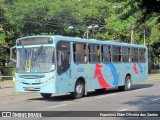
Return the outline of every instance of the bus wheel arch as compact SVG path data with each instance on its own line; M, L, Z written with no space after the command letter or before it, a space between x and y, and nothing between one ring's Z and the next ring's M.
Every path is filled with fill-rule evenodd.
M47 99L51 97L52 93L40 93L40 94L43 98Z
M79 77L76 81L75 83L74 92L71 93L73 98L76 99L78 99L84 96L85 92L85 79L83 77Z

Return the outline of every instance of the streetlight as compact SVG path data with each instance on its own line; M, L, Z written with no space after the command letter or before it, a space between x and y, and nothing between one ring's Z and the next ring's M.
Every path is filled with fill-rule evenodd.
M143 35L144 41L144 45L146 45L146 36L147 30L146 32L147 27L144 23L143 30Z
M70 26L67 28L72 29L74 28L74 26Z
M94 40L94 36L95 28L97 28L99 26L97 25L91 24L93 25L89 25L87 30L84 35L87 34L87 40L89 35L89 30L92 29L92 37Z

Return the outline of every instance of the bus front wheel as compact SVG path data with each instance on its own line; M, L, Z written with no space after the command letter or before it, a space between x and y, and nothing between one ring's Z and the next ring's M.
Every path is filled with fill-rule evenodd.
M76 99L83 97L85 89L84 86L85 86L83 82L80 80L78 80L75 85L75 90L72 94L72 96L75 100Z
M42 97L46 98L46 99L51 97L52 94L50 93L40 93Z

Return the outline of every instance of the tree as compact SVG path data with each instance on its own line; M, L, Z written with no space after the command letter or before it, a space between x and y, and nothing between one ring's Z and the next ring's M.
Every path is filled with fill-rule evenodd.
M1 5L2 15L0 20L3 20L3 24L0 27L1 32L0 35L4 38L6 43L9 43L9 47L16 43L14 40L22 36L41 34L54 34L74 36L78 36L82 37L84 32L86 31L89 25L97 25L100 27L94 31L96 31L96 37L100 39L120 39L121 41L130 42L130 28L132 24L136 25L135 35L136 43L143 43L143 32L145 28L150 28L150 33L151 34L147 33L147 41L149 41L149 44L155 43L158 39L156 39L159 35L160 26L159 23L160 18L159 17L160 12L159 11L159 1L155 0L149 1L151 0L134 0L136 1L128 0L124 1L116 0L71 0L59 0L55 1L49 0L34 0L34 2L30 0L26 1L22 0L1 0ZM68 29L69 26L73 26L71 27L75 29Z
M104 37L112 38L115 39L117 38L116 34L119 35L122 41L126 41L130 40L130 28L132 24L136 25L136 34L135 32L136 43L143 43L143 27L145 23L145 26L150 28L151 33L146 35L148 35L148 40L150 44L154 43L158 41L159 40L154 38L157 38L160 34L159 30L159 25L160 17L159 19L160 11L160 7L159 5L160 1L154 0L134 0L136 1L128 0L124 1L116 0L111 0L113 1L109 1L109 9L110 15L107 19L106 17L106 28L108 29L112 29L113 32L110 35L108 30L104 35Z
M96 0L89 1L85 0L60 0L58 1L44 0L26 1L20 0L14 1L8 5L8 1L7 3L6 0L3 0L5 5L5 16L11 25L13 25L13 30L18 36L22 36L38 34L55 34L66 35L70 35L71 33L80 36L82 36L88 26L92 24L104 24L104 18L106 18L106 4L105 0L100 0L102 1ZM73 26L78 29L76 29L72 30L68 29L69 26Z

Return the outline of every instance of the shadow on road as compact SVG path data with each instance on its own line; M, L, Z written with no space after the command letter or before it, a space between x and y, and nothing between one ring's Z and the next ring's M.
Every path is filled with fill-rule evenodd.
M72 98L71 94L54 95L54 94L49 98L47 99L42 97L38 98L32 98L27 100L32 101L45 101L49 102L56 101L72 101L76 100ZM93 97L101 95L110 94L114 93L123 92L118 90L120 89L116 88L111 88L109 89L108 89L104 91L89 91L85 97L85 98L88 97ZM132 91L140 89L149 88L153 86L153 84L136 84L138 85L134 85ZM81 99L83 99L82 97Z
M146 120L159 120L159 116L157 117L153 117L155 116L151 114L153 114L157 115L157 113L159 114L160 106L160 95L140 95L142 96L137 96L138 99L136 100L130 101L123 103L123 104L131 106L135 106L137 107L139 112L140 112L139 114L144 111L149 111L146 113L146 117L127 117L127 120L143 120L141 119ZM124 118L120 118L120 120L124 120ZM157 112L153 112L156 111L157 111ZM132 111L131 109L130 111Z
M157 93L160 91L156 91L158 92L148 93L148 95L142 95L136 96L137 98L137 100L131 100L127 102L122 103L125 105L134 106L136 106L139 112L143 111L141 112L145 111L149 111L149 114L153 114L152 113L157 114L157 112L155 113L153 112L156 111L158 111L159 113L160 109L160 95L156 94ZM158 117L153 117L149 116L151 117L127 117L127 120L138 120L142 119L149 120L157 120L160 118ZM152 87L154 85L150 84L138 84L136 85L135 85L133 90L148 88ZM123 118L119 118L123 120L125 119ZM130 111L132 111L131 109Z

